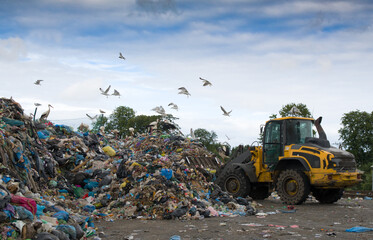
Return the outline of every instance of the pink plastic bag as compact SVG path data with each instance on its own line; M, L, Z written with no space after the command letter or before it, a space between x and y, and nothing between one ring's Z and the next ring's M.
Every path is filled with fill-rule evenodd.
M35 215L37 210L37 206L35 201L32 199L16 195L11 194L11 203L17 205L17 206L21 206L25 208L31 212Z

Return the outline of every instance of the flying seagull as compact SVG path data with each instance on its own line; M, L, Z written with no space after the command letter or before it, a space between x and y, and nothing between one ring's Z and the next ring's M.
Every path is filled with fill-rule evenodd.
M173 109L178 111L178 106L175 104L171 102L171 103L167 105L171 107L171 109Z
M88 114L86 114L87 117L91 119L89 120L95 120L97 117L97 115L96 115L93 117Z
M191 96L191 95L185 87L181 87L177 89L180 91L178 94L183 94L187 96L187 97Z
M114 88L114 93L111 95L116 96L118 96L120 99L121 94L115 89Z
M227 117L231 116L229 115L232 111L232 110L228 112L221 106L220 107L223 112L223 115L225 116L229 116Z
M109 86L105 91L101 88L98 89L101 91L101 94L106 96L107 98L109 95L109 93L108 93L110 89L111 85L109 85Z
M41 82L45 80L37 80L33 83L36 85L41 85Z
M50 113L50 109L52 106L52 108L54 107L49 104L48 105L48 110L42 114L39 120L46 120Z
M200 77L199 78L202 82L203 80L203 86L212 86L211 82L210 82L207 80Z
M35 106L38 107L42 105L43 104L38 103L34 103Z
M157 107L159 106L156 107L151 110L156 112L157 112L157 113L162 115L166 115L164 108L161 106Z
M296 115L300 116L301 114L300 110L295 106L293 106L290 111L290 112L293 116L297 116Z
M125 58L120 51L119 56L119 58L125 60Z

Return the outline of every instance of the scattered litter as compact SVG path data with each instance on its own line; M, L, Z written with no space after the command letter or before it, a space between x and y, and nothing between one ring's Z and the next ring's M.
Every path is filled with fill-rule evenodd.
M357 227L353 227L349 229L346 229L346 232L355 232L359 233L364 232L373 231L373 228L369 228L360 226L355 226Z
M239 225L245 226L256 227L260 227L265 226L263 224L255 223L243 223L245 224L241 224Z

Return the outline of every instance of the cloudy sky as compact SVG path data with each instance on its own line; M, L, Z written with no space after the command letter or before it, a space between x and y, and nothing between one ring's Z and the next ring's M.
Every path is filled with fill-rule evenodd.
M373 105L373 3L367 0L343 1L325 1L205 0L44 0L0 0L0 97L11 97L21 104L27 114L34 112L34 102L42 103L38 115L47 109L48 104L55 106L48 118L56 123L64 123L75 127L82 122L90 123L85 114L96 115L100 109L107 111L107 117L117 106L127 106L133 108L137 114L155 115L151 108L162 105L170 113L179 118L177 122L186 135L190 129L203 128L217 133L221 142L227 141L226 134L231 145L250 144L257 139L260 125L288 103L305 103L315 118L323 115L323 126L332 143L339 141L338 131L343 114L355 110L371 112ZM123 95L119 98L112 96L108 98L100 94L99 88L105 89L110 85ZM184 86L192 94L189 98L178 93L178 88ZM203 87L199 77L212 81L213 87ZM223 116L220 106L232 111L231 117ZM167 106L171 101L179 105L179 111L172 110ZM38 79L44 79L41 86L32 84ZM125 60L119 59L119 52L123 53Z

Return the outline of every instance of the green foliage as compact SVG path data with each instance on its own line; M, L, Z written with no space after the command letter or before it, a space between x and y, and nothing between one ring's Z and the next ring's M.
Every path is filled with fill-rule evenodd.
M103 114L99 116L98 116L97 120L93 122L93 124L92 131L96 133L98 132L101 126L105 126L107 124L108 120L107 116L106 118Z
M364 173L362 177L363 181L361 183L350 188L348 189L355 190L372 190L372 172L371 167L372 163L366 163L368 164L364 164L358 168L360 169L358 170L364 171Z
M343 147L348 151L354 154L357 163L359 167L366 165L364 164L373 165L373 113L362 112L357 110L344 114L341 120L342 128L338 130L340 137L343 143Z
M205 146L209 145L214 144L217 138L217 134L213 131L209 132L208 130L200 128L199 128L194 131L194 133L195 137L199 138L199 139Z
M206 148L206 149L215 154L218 155L220 144L216 142L217 138L218 138L217 134L213 131L209 132L208 130L200 128L199 128L194 131L194 132L195 137L200 139L199 140Z
M97 119L97 121L93 122L93 132L98 132L101 126L105 126L105 131L108 132L115 129L119 130L119 137L123 137L130 134L129 128L134 128L135 132L142 133L146 132L147 128L150 123L159 119L167 120L173 124L178 127L174 122L177 118L170 114L163 116L158 116L154 115L150 116L144 115L140 115L136 116L135 112L132 108L124 106L118 106L114 111L108 118L101 114Z
M294 107L296 107L300 112L301 113L296 116L303 117L311 118L312 116L309 110L305 104L300 103L296 104L295 103L291 103L282 107L282 108L279 112L280 116L282 117L286 117L293 116L291 112L291 109ZM274 113L272 116L274 115L277 116Z
M135 116L135 117L128 120L128 126L130 127L132 127L136 130L134 131L137 132L143 133L147 131L147 128L150 123L157 120L158 119L160 119L160 116L152 115L153 116L141 115L137 115L139 116Z
M135 116L135 112L132 108L123 106L121 106L116 108L109 118L110 121L108 122L106 127L105 130L108 131L116 129L119 131L119 136L122 137L129 134L129 132L128 128L130 127L128 123L129 123L129 120L134 118Z

